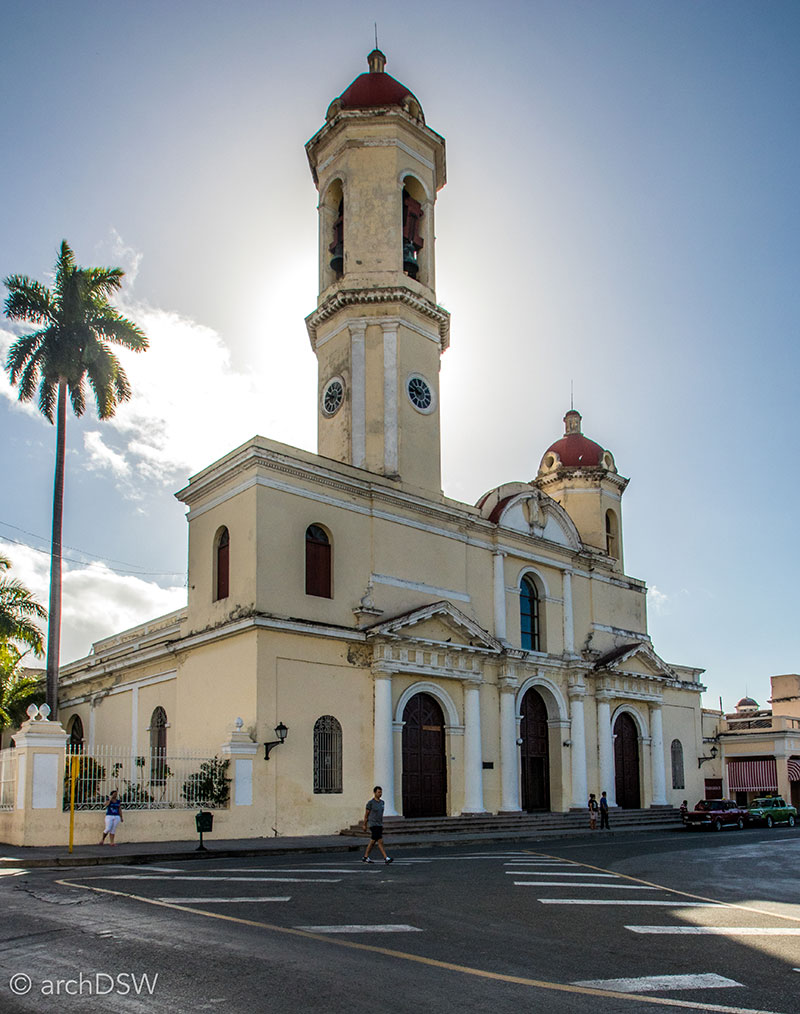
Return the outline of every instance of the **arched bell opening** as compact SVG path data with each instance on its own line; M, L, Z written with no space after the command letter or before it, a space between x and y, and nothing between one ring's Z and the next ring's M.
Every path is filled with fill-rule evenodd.
M320 267L320 291L342 278L345 270L344 233L344 196L342 179L332 180L319 204L321 260Z
M427 224L424 211L426 196L424 189L418 180L408 175L403 181L402 196L402 252L403 270L406 275L419 281L423 284L428 284L428 255L424 237Z

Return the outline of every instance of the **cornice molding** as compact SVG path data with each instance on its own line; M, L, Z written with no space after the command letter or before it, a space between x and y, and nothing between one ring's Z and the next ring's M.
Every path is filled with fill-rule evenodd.
M378 306L397 303L406 306L434 322L438 329L440 345L442 353L449 347L450 313L424 297L403 286L392 286L383 288L342 289L327 296L321 305L305 318L306 325L312 349L317 352L317 331L322 324L341 310L356 306Z

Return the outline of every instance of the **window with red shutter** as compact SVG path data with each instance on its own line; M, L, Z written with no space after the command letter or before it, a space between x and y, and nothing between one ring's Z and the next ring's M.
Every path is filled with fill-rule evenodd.
M327 534L319 525L310 525L306 531L306 594L320 597L331 598L331 545Z

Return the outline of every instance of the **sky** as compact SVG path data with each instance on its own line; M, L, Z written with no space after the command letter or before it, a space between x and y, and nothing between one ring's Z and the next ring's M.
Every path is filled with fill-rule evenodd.
M448 178L436 207L437 300L452 313L451 346L441 361L442 478L446 495L470 503L501 482L533 479L544 450L561 435L572 388L585 434L612 451L620 472L631 480L622 502L625 570L648 583L649 631L665 661L705 668L706 706L731 708L745 692L765 704L772 674L798 671L796 518L800 479L791 447L800 361L800 201L800 3L727 0L530 0L489 4L475 0L268 3L264 0L4 1L0 44L3 144L0 150L0 278L20 272L50 284L58 246L66 237L80 265L118 265L127 271L118 306L149 334L149 352L123 358L135 396L102 424L92 410L68 420L62 662L86 655L92 641L186 604L186 520L174 493L198 470L255 434L316 451L316 366L303 321L316 304L316 194L302 145L323 124L326 107L365 67L376 27L389 72L416 93L430 127L446 137ZM32 407L19 404L4 372L0 378L0 552L44 603L47 599L55 431ZM23 329L0 316L0 357Z

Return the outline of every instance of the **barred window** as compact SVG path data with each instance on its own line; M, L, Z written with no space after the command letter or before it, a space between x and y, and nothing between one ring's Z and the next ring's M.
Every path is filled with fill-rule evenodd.
M685 789L684 766L683 751L681 742L677 739L672 741L671 748L672 784L672 789Z
M314 793L328 794L333 793L342 793L342 730L339 722L334 716L324 715L317 720L314 727Z

